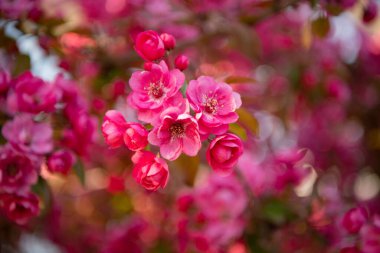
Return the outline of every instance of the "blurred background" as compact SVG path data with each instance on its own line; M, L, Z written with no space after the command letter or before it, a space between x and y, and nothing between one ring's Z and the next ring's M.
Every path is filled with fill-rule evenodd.
M0 252L44 253L69 252L129 253L156 252L260 253L281 252L347 252L380 253L380 177L380 19L378 15L379 0L75 0L0 0L0 122L2 130L0 157L0 228ZM180 156L176 161L169 162L170 180L165 189L154 192L147 191L135 182L132 176L132 152L125 148L107 149L100 128L106 110L117 109L130 121L136 121L136 112L127 105L126 97L131 91L128 81L133 71L143 68L143 61L132 48L137 34L146 30L172 34L176 39L176 47L168 56L169 61L179 54L187 55L190 65L185 71L186 83L202 75L207 75L229 84L243 98L238 122L230 125L229 131L239 136L244 142L244 152L232 174L224 177L213 173L206 161L205 145L197 157ZM60 96L50 112L34 112L34 126L29 128L31 136L45 140L41 133L50 133L50 151L29 158L37 170L26 191L36 197L35 201L29 197L17 207L9 201L6 175L10 157L8 147L19 132L7 135L4 125L31 109L13 108L13 87L28 70L43 83L27 92L44 92L52 87L60 91ZM50 162L61 149L70 154L61 158L65 172L52 171ZM27 193L12 190L13 197L24 198ZM24 155L17 154L11 159L22 160Z

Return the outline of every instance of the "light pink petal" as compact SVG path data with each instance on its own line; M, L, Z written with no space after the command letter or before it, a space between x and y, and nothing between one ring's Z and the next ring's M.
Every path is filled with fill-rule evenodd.
M174 138L168 143L162 144L160 148L160 152L163 158L172 161L178 158L182 151L182 146L180 140L176 138Z

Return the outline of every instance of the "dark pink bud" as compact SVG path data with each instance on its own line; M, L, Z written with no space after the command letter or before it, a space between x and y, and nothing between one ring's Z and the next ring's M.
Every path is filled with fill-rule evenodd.
M366 222L368 219L368 213L366 209L362 207L357 207L349 210L344 216L342 222L343 227L350 233L355 234L353 233L358 233L361 228Z
M125 189L125 181L123 177L115 176L110 176L108 179L108 185L107 190L112 193L114 193L123 192Z
M162 40L164 44L166 50L170 50L174 49L174 48L176 44L176 42L174 36L171 35L167 33L162 33L160 36L160 37Z
M74 154L71 152L67 150L59 150L54 153L48 158L47 165L48 170L53 173L60 173L66 175L70 171L74 164L76 160Z
M4 194L0 194L0 209L3 214L10 220L20 225L25 225L32 218L38 215L39 209L39 203L38 199L35 195L30 193L22 194L6 194L2 193Z
M157 60L161 58L165 55L165 47L164 43L158 34L154 31L148 30L150 31L140 32L136 38L135 47L134 47L136 51L144 60L148 61L152 61Z
M149 133L145 128L144 126L138 123L128 123L128 126L124 133L124 142L127 147L131 150L133 151L137 151L143 149L147 146L148 142L147 140L148 134Z
M189 65L189 61L187 57L184 55L180 55L175 58L175 67L182 71L186 69L187 69L188 65Z
M372 22L376 17L378 12L378 8L376 2L372 0L370 0L367 5L364 9L362 18L363 22L368 23Z

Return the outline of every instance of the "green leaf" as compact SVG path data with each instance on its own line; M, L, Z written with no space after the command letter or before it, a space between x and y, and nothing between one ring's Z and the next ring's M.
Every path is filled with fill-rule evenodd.
M241 126L237 123L234 123L229 125L229 131L235 134L241 138L242 140L246 140L247 138L247 131Z
M239 120L238 121L240 124L242 126L249 130L250 132L251 133L256 136L259 134L259 124L257 120L250 112L243 108L241 108L236 111L237 112L239 116Z
M292 213L288 206L283 202L277 199L273 199L264 204L263 208L263 212L266 218L270 220L272 222L276 224L283 224L292 214Z
M74 168L73 166L75 172L78 177L79 180L83 187L84 185L85 187L85 172L83 164L79 159L76 164L74 166Z
M330 22L328 17L326 16L321 16L314 20L313 20L311 24L312 28L312 33L317 36L321 38L323 38L327 36L330 30Z
M31 68L30 59L27 55L20 54L19 53L15 59L15 66L13 70L13 75L16 76L22 73Z
M231 83L256 83L256 80L254 78L242 76L228 76L225 80L225 82L230 84Z

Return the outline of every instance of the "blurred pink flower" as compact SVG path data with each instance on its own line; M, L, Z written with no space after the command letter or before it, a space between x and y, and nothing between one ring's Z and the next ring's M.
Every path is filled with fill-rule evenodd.
M59 95L58 91L54 85L46 82L39 78L35 76L30 72L25 72L17 78L11 83L11 91L8 95L7 100L8 109L11 113L20 112L36 113L45 112L52 112L55 110L55 106L59 99Z
M157 60L163 57L165 53L165 45L161 38L160 37L155 31L150 30L139 33L138 35L137 35L135 43L135 47L134 47L136 51L144 60L148 61L152 61Z
M210 144L207 150L206 156L209 164L214 171L226 175L231 173L233 168L237 163L239 158L243 152L243 146L242 142L239 137L230 133L229 133L216 137Z
M75 156L74 155L71 151L67 150L59 150L55 152L48 158L47 163L47 167L50 172L55 173L60 173L66 176L73 166L76 160Z
M39 201L35 194L30 193L22 194L12 194L2 193L0 196L0 209L8 219L20 225L24 225L29 222L30 219L38 215L39 211Z
M38 172L38 165L34 159L29 157L25 154L20 153L13 150L8 144L4 146L0 147L0 187L1 191L10 192L24 192L33 184L37 182Z
M238 114L234 111L241 106L241 102L240 95L232 90L232 89L228 84L215 81L213 78L206 76L202 76L195 80L190 81L186 94L192 108L195 112L199 123L200 131L201 135L206 136L209 134L223 134L228 128L228 124L238 121Z
M133 176L136 181L148 190L155 191L159 188L164 188L168 182L169 176L169 172L167 163L161 158L149 151L138 151L132 156L132 160L134 164L133 172Z
M171 107L164 111L161 116L161 125L156 126L148 135L148 141L152 144L160 147L160 152L163 157L171 161L177 159L182 152L190 156L196 156L201 147L201 143L197 121L190 115L186 113L182 113L177 107Z
M360 244L361 252L366 253L376 253L380 252L380 216L378 215L374 215L372 222L365 225L364 225L360 231Z
M2 133L5 138L10 143L12 147L21 152L31 153L40 155L48 153L53 149L53 144L52 137L53 133L52 129L50 125L46 123L38 123L34 122L31 115L21 114L16 116L13 120L5 123L2 129Z
M361 228L367 221L369 217L367 210L363 207L355 207L357 208L353 208L346 212L344 216L343 215L342 223L343 227L350 233L354 234L359 232Z

